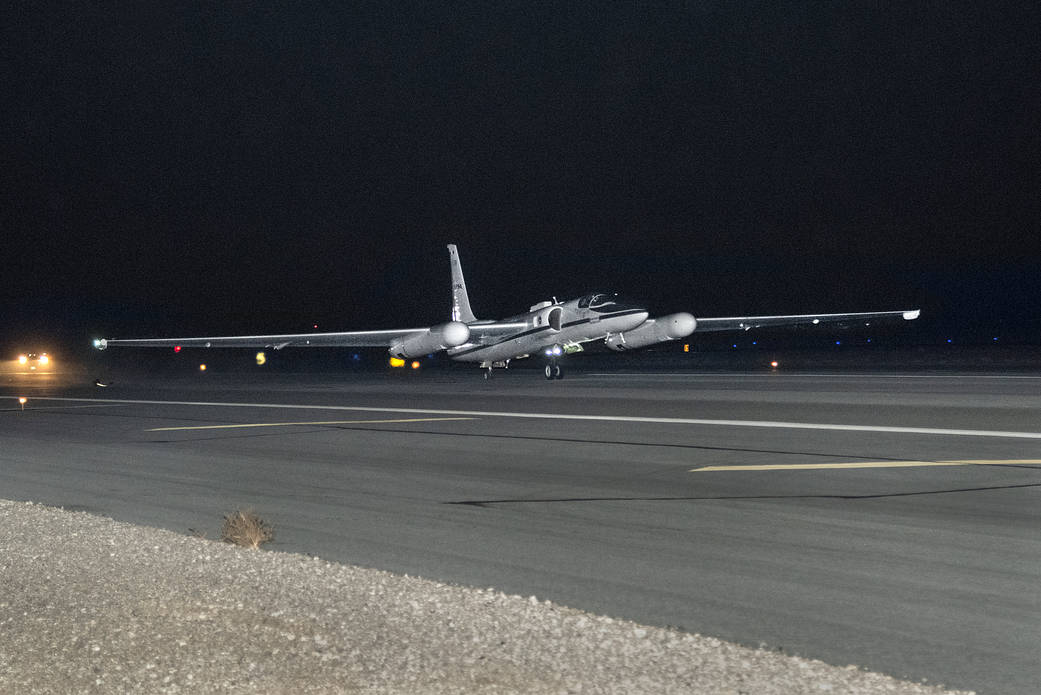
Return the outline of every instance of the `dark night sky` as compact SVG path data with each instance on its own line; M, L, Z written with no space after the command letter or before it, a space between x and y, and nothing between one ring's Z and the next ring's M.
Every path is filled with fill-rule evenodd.
M197 6L52 4L4 11L0 137L3 155L1 343L48 331L78 342L88 336L305 330L315 321L328 330L426 325L447 319L447 242L459 243L476 313L490 317L519 312L538 300L607 287L644 300L662 312L684 310L703 315L923 308L923 331L1006 332L1035 343L1041 333L1041 18L1035 3L937 3L876 9L849 3L699 3L661 5L580 3L460 6L454 3L326 4L201 3Z

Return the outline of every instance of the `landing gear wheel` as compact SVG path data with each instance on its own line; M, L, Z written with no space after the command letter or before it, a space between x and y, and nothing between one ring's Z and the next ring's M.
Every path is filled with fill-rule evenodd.
M492 375L492 369L493 368L489 367L485 369L484 374L484 379L487 380L491 379Z
M562 368L558 365L553 365L553 378L559 379L563 378L562 373Z
M554 378L554 366L550 364L546 364L544 370L545 376L548 381ZM557 371L559 371L559 367L557 367Z

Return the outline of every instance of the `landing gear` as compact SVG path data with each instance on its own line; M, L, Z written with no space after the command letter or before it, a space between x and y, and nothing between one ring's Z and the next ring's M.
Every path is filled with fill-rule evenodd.
M493 369L497 368L502 369L508 369L510 361L508 358L507 360L495 361L489 361L481 362L480 366L484 371L484 379L487 380L491 379L493 374Z
M558 379L562 379L562 370L558 362L558 358L563 355L565 351L564 347L558 344L545 348L544 352L547 361L544 369L544 373L547 380Z

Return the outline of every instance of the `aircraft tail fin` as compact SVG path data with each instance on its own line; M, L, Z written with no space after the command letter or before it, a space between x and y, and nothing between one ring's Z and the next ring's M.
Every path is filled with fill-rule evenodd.
M477 321L471 309L462 269L456 245L449 243L448 248L450 257L452 281L452 297L451 320L466 323Z

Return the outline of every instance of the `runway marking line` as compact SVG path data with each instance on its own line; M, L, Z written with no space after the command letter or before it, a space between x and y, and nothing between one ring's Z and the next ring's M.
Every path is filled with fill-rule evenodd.
M293 422L263 423L248 423L217 425L167 427L153 428L145 430L151 432L226 429L272 427L299 426L318 426L356 424L381 424L450 421L473 420L478 419L471 417L440 417L435 418L386 419L376 420L351 420L329 421Z
M1023 460L960 460L938 461L891 461L869 462L851 462L823 464L786 464L715 466L709 466L690 469L690 472L749 471L808 470L885 468L922 467L957 466L988 465L1017 465L1041 464L1041 459L1025 459Z
M492 417L549 420L639 423L657 424L809 430L982 437L1041 440L1041 432L1003 431L874 425L743 420L718 420L712 419L554 413L544 413L417 408L259 403L149 400L139 399L98 399L55 397L39 397L35 400L106 403L127 403L147 405L176 406L315 410L422 414L439 416Z
M126 403L119 403L92 405L68 406L35 406L31 405L27 402L27 407L23 409L11 408L0 409L6 411L23 410L27 412L30 411L64 409L80 409L93 408L116 407L124 407ZM43 400L39 398L29 398L29 400Z

